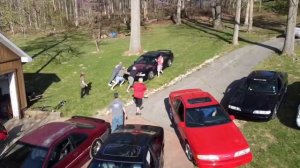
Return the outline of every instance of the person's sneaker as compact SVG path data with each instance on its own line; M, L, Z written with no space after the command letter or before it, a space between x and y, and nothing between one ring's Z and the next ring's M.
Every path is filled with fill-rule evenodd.
M139 112L137 113L135 114L137 115L141 115L141 113Z
M108 83L108 86L112 86L112 84Z
M141 106L140 109L141 110L145 107Z

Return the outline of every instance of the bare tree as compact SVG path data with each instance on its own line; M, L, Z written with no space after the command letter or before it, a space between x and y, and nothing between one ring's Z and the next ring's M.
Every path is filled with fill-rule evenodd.
M212 0L211 3L211 7L213 19L213 27L216 29L222 29L223 26L221 18L221 0Z
M181 12L182 4L182 0L178 0L177 3L177 19L176 24L181 24Z
M289 0L289 10L287 20L286 36L282 53L288 55L288 56L292 56L294 55L294 51L295 33L295 29L297 17L297 12L299 0Z
M245 17L244 23L244 26L248 26L249 24L249 14L250 4L250 0L245 0L247 1L246 4L247 2L246 6Z
M75 25L77 28L79 24L78 17L78 4L77 0L74 0L74 6L75 10L74 8L75 20Z
M129 50L128 55L136 55L142 52L141 44L141 40L140 38L141 34L140 29L140 1L138 0L131 0L131 27L130 42L130 46Z
M235 20L234 31L233 38L233 42L232 40L233 45L238 45L239 29L240 22L241 6L241 0L236 0L236 9Z
M249 21L248 28L248 32L252 32L253 26L253 10L254 0L248 0L250 1L249 4Z

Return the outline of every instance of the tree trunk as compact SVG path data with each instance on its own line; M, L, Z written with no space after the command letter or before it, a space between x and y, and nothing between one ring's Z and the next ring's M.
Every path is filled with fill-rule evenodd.
M262 0L259 0L259 12L261 12L262 4Z
M69 20L68 11L67 0L65 0L65 10L66 20L68 21Z
M247 0L246 11L245 15L244 26L248 26L249 24L249 15L250 9L249 11L250 7L250 0Z
M182 0L178 0L177 3L177 22L176 23L177 25L181 24L181 12L182 4Z
M235 23L234 28L233 41L233 45L238 45L239 29L240 22L241 6L241 0L236 0L236 8Z
M77 28L79 24L78 17L78 4L77 0L74 0L74 6L75 10L74 8L75 20L75 25Z
M250 32L251 34L253 27L253 5L254 1L253 3L254 0L248 0L250 1L249 8L249 19L248 32Z
M287 54L289 56L293 56L294 54L294 50L295 34L295 30L297 18L297 12L299 0L289 0L289 10L287 20L286 36L282 53L285 54Z
M9 24L10 30L14 37L15 33L14 28L14 23L11 21L9 21Z
M214 21L214 28L217 29L222 29L223 25L222 26L221 13L221 0L217 0L216 5L216 9L215 7L216 13L216 17Z
M131 0L131 29L130 42L130 46L128 55L137 55L141 53L142 51L141 45L141 41L140 36L141 36L140 27L140 1L138 0Z
M147 0L144 0L144 10L143 17L144 21L148 21L148 7Z

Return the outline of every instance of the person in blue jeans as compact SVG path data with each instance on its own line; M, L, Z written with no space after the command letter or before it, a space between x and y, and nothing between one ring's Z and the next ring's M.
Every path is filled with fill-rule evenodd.
M112 113L112 117L111 130L113 132L119 127L123 127L124 125L124 116L126 120L127 118L127 114L123 103L120 98L119 100L119 95L118 93L114 93L114 99L111 103L109 107L109 110L107 114L111 112Z

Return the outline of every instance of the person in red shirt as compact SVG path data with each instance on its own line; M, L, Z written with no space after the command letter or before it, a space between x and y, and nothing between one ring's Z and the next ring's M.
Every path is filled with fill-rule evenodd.
M133 88L134 94L133 94L135 105L136 103L136 115L141 115L141 111L140 113L142 107L143 101L144 96L145 92L147 89L146 85L143 82L143 78L139 78L138 82L135 82L133 86Z

